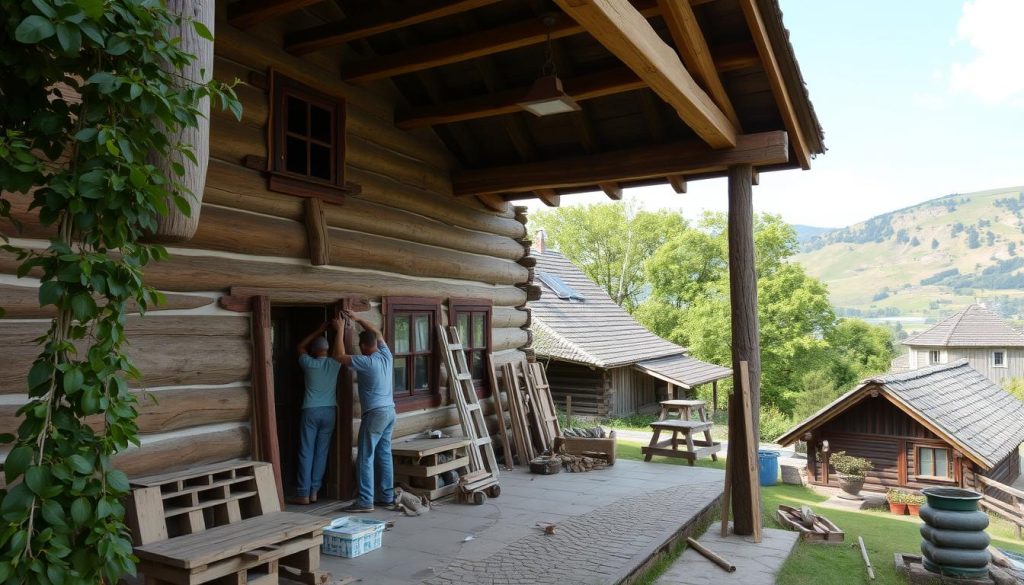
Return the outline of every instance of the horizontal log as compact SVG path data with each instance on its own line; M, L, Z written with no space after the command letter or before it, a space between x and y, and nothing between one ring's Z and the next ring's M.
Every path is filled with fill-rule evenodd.
M516 328L525 326L527 322L528 313L511 307L492 307L491 326L495 328L509 327Z
M522 329L516 328L498 328L492 330L492 351L496 352L508 349L514 349L527 344L528 338L528 332Z
M425 276L476 281L494 284L513 284L526 278L526 269L511 261L396 240L332 227L328 229L330 265L383 271L412 276ZM297 258L309 258L305 227L302 223L212 206L203 205L203 218L194 237L180 246L184 247L260 255Z
M130 319L126 334L129 344L127 352L143 375L142 381L129 381L133 387L149 387L206 384L225 384L248 378L250 370L250 349L247 337L237 334L239 328L248 328L248 318L199 316L193 317L152 317ZM28 372L39 351L33 340L45 332L48 322L0 322L0 338L5 340L5 358L0 361L0 394L19 394L28 392L25 381Z
M475 214L479 221L475 229L455 226L446 220L432 219L422 214L405 211L383 203L376 203L355 196L347 198L343 206L329 205L324 208L328 226L350 229L403 240L507 259L518 260L523 254L521 246L511 238L522 236L523 230L515 221L486 214ZM205 202L279 217L296 221L303 221L302 201L297 197L266 191L266 180L259 172L224 161L212 159L209 167ZM449 199L445 205L438 203L434 215L443 216L446 209L457 205ZM363 196L377 196L364 186ZM468 216L465 223L472 223Z
M250 431L246 426L233 429L223 430L200 434L193 434L146 444L139 448L127 450L114 457L114 465L131 477L139 477L161 472L167 472L248 457L250 453Z
M364 295L342 294L301 289L295 290L249 287L232 287L229 295L224 295L218 298L218 303L223 309L239 312L252 312L251 302L252 298L258 296L268 296L273 304L318 304L325 305L340 302L348 302L348 308L355 312L369 311L371 307L370 300Z
M4 284L0 283L0 306L5 312L5 318L27 319L32 318L52 318L56 313L55 308L51 305L44 307L38 306L38 286L21 286ZM213 303L214 299L207 297L166 293L166 302L158 307L152 307L148 308L149 313L165 310L192 309L202 307ZM135 303L128 303L128 312L134 312L139 309Z

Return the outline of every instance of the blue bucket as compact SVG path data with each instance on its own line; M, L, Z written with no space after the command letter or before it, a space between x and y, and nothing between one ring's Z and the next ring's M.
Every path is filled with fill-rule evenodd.
M779 469L778 463L779 455L779 451L758 450L759 472L759 481L761 486L773 486L777 484Z

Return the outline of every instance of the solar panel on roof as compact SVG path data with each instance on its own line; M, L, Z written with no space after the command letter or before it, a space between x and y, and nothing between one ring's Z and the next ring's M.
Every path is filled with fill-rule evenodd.
M536 275L538 279L560 299L565 300L577 300L582 302L586 300L581 294L565 283L562 279L555 275L541 271L537 271Z

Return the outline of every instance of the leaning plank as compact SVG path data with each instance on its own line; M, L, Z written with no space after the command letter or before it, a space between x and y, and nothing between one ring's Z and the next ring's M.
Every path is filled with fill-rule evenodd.
M114 458L114 466L131 476L140 476L175 469L183 469L193 466L229 460L248 456L250 448L250 432L245 426L203 434L199 432L171 439L144 444L140 447L121 452Z
M513 447L511 438L510 429L506 427L505 412L507 409L502 407L501 398L502 393L498 383L498 379L492 354L488 352L487 357L487 365L492 397L499 430L498 435L502 444L505 467L507 469L512 469L514 465Z

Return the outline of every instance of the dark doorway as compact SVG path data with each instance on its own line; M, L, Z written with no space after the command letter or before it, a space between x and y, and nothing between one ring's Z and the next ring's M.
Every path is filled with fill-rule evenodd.
M271 309L274 386L277 429L281 460L282 481L285 494L294 494L296 481L296 468L299 445L299 425L304 393L304 376L298 362L297 345L308 335L322 324L328 317L328 308L324 306L275 306ZM338 458L337 451L339 433L351 432L351 420L343 420L339 409L338 423L328 460L328 469L324 477L324 485L320 492L321 497L338 497L339 491L338 479L342 474L351 473L349 458ZM333 342L333 336L328 332L328 339ZM341 395L339 391L339 406L341 403Z

